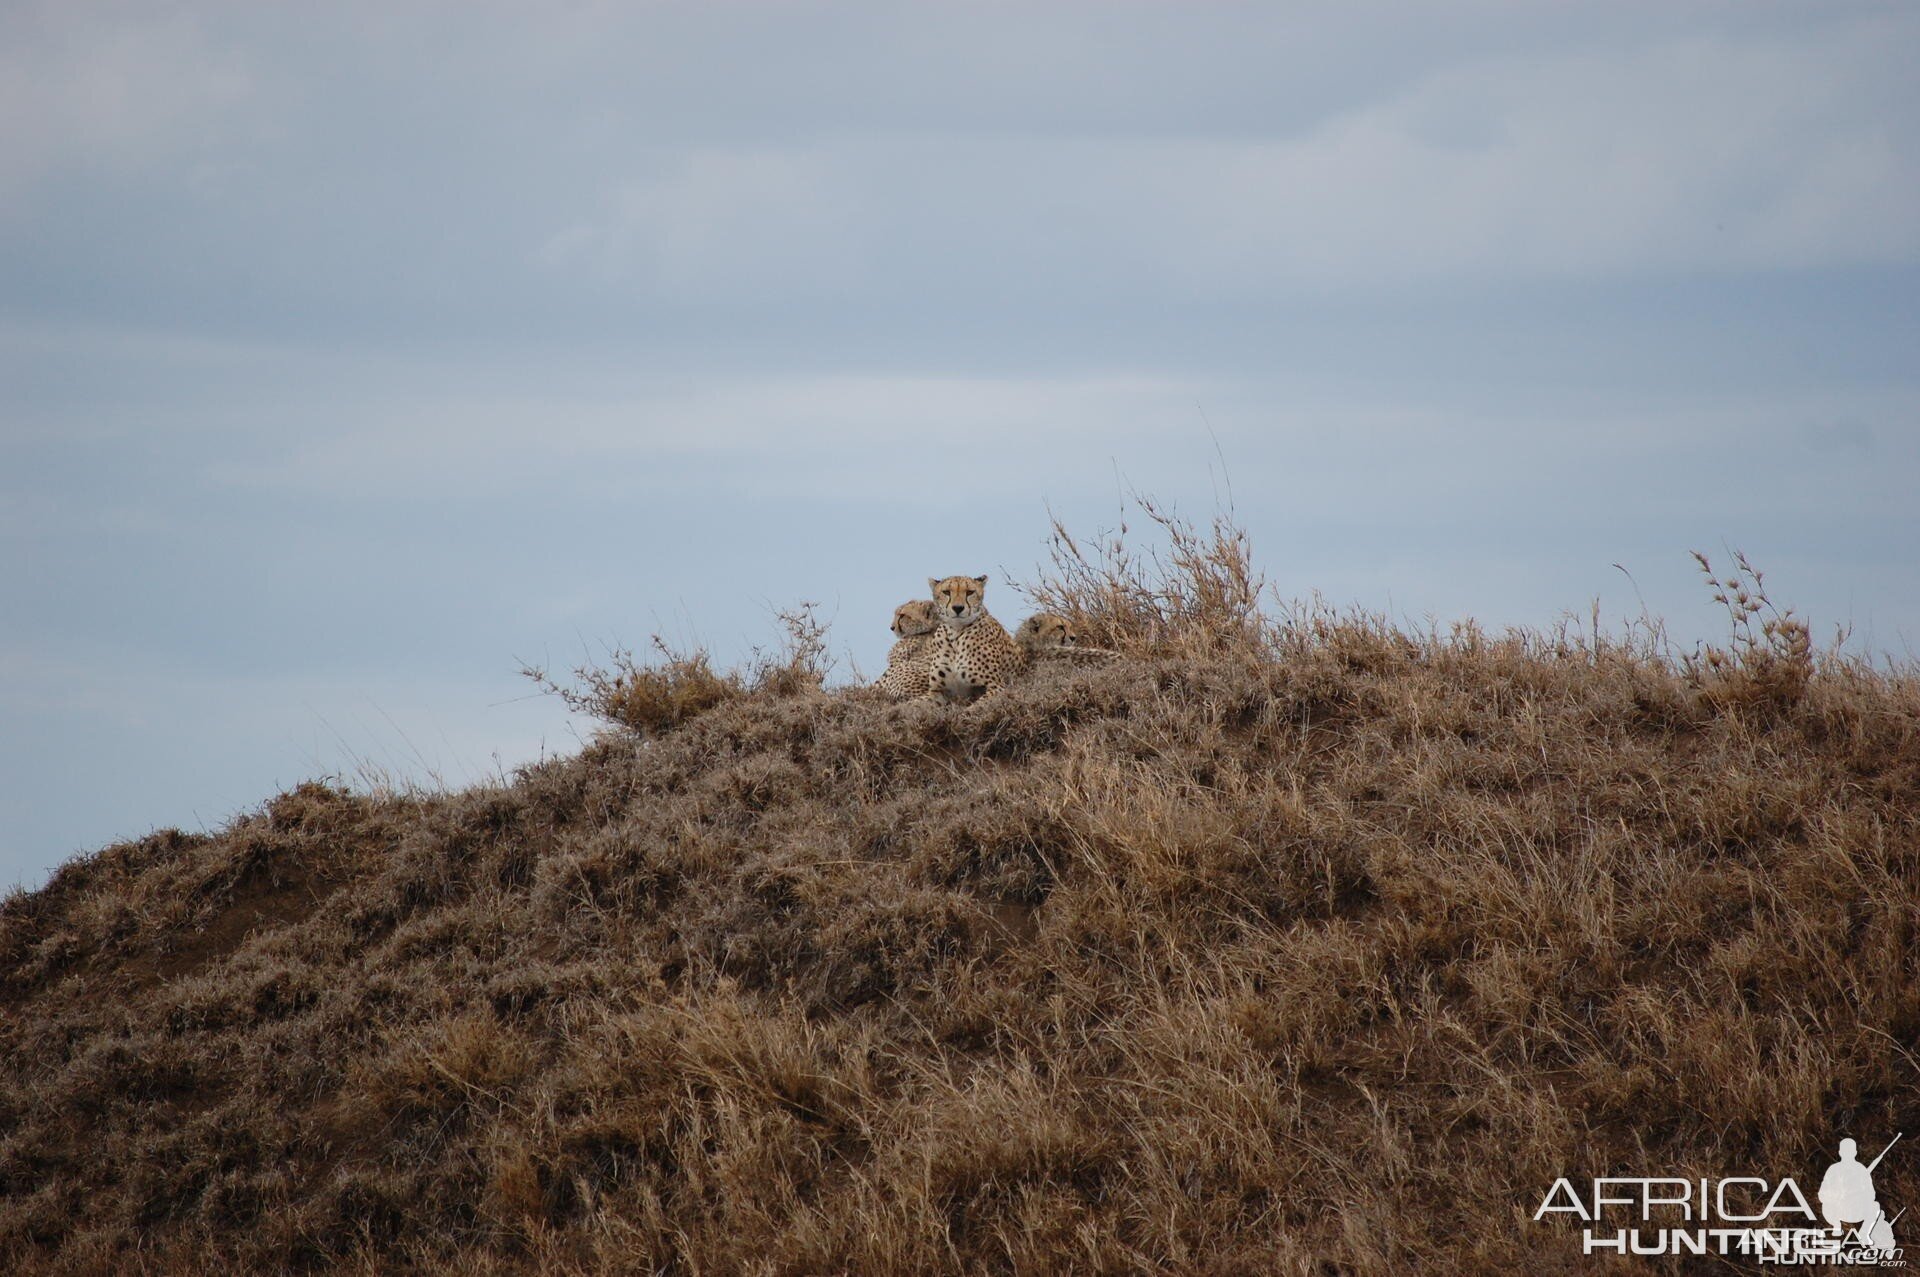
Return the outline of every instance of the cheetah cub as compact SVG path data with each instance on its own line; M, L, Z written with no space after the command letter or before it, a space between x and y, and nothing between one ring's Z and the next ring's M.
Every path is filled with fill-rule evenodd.
M1014 636L1015 642L1021 653L1023 664L1030 664L1043 657L1076 644L1076 636L1066 618L1054 613L1038 613L1026 619L1017 629Z
M876 683L876 687L890 695L903 698L923 693L927 687L926 660L935 626L932 600L924 598L905 602L895 609L891 629L897 638L889 652L886 670Z
M1023 666L1029 668L1042 659L1057 658L1101 662L1112 661L1118 654L1107 649L1084 646L1080 642L1078 633L1065 617L1052 613L1039 613L1026 619L1016 631L1015 642L1020 652Z
M934 615L937 623L927 655L924 694L930 700L964 704L981 695L1002 688L1021 665L1020 652L1002 626L984 608L984 589L989 577L954 576L943 579L929 578Z

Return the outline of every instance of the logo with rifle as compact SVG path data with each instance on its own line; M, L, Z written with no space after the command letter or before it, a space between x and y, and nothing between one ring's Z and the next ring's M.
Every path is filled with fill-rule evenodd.
M1861 1163L1854 1138L1839 1140L1838 1159L1827 1166L1816 1191L1817 1211L1793 1177L1773 1181L1757 1176L1689 1179L1674 1177L1605 1177L1592 1180L1584 1196L1566 1177L1555 1180L1532 1217L1536 1223L1558 1216L1576 1216L1582 1223L1583 1254L1745 1256L1764 1264L1906 1267L1895 1229L1905 1211L1888 1212L1877 1192L1872 1175L1902 1136L1898 1133L1871 1162Z

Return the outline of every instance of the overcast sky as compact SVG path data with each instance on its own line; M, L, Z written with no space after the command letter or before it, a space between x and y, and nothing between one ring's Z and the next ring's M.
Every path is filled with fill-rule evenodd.
M212 828L304 778L375 771L460 785L577 744L585 731L516 674L521 660L565 666L660 631L731 661L776 638L772 607L818 599L847 671L883 665L890 610L935 575L990 572L989 607L1022 615L1006 584L1042 558L1048 506L1083 532L1112 526L1129 486L1209 518L1226 487L1278 587L1405 618L1542 626L1597 599L1614 623L1651 607L1686 641L1720 632L1686 551L1743 547L1823 636L1850 624L1860 650L1910 656L1920 640L1920 7L1898 3L779 4L57 4L0 5L0 884L36 884L63 858L159 827Z

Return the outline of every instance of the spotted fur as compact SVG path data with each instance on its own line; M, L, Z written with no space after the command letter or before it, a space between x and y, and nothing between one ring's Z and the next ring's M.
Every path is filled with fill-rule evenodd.
M927 686L926 660L936 625L933 614L933 600L924 598L907 601L895 609L891 630L897 638L889 652L887 668L874 686L893 696L904 698L924 693Z
M1067 618L1055 613L1038 613L1026 619L1017 630L1014 637L1024 668L1047 659L1066 659L1103 662L1114 659L1118 655L1110 650L1085 646L1080 641L1079 633Z
M1020 651L1002 626L984 608L984 590L988 576L929 578L936 624L927 658L925 696L936 701L964 704L1003 687L1022 666Z

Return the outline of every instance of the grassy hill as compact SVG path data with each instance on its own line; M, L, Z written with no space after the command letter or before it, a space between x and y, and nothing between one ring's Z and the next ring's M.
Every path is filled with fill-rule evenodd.
M820 690L809 642L750 671L718 675L696 656L591 675L572 693L624 727L500 786L447 795L372 796L307 784L209 837L166 832L80 858L0 911L0 1271L211 1273L231 1271L780 1273L1364 1273L1725 1271L1725 1262L1582 1258L1577 1223L1530 1218L1556 1177L1794 1175L1810 1194L1842 1133L1872 1152L1899 1130L1920 1137L1920 685L1812 646L1744 572L1722 587L1734 625L1726 649L1674 657L1658 636L1423 634L1306 608L1264 616L1240 540L1178 528L1163 562L1061 541L1059 571L1032 591L1125 655L1109 666L1053 666L964 711ZM1920 1149L1878 1168L1882 1203L1920 1204Z

